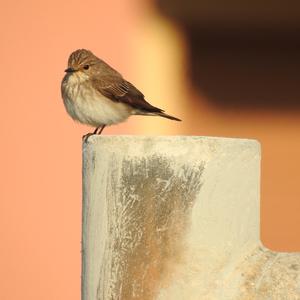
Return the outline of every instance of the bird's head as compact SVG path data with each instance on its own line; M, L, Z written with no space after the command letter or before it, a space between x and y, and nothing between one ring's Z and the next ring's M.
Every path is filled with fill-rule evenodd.
M64 71L70 74L77 72L76 73L78 72L89 76L92 72L93 66L95 66L99 61L99 60L91 51L84 49L79 49L75 51L69 56L68 63L68 68Z

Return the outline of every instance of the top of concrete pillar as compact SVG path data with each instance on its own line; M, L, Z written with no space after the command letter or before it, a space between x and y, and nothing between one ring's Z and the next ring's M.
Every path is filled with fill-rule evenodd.
M200 150L203 159L203 155L211 156L226 152L229 155L234 155L234 153L242 151L253 151L253 154L260 156L260 144L257 140L249 139L215 137L197 136L147 136L125 135L100 135L102 136L92 135L84 144L84 149L90 147L94 148L101 147L101 149L105 149L132 156L137 155L154 153L158 152L163 153L167 153L178 156L186 154L198 156Z

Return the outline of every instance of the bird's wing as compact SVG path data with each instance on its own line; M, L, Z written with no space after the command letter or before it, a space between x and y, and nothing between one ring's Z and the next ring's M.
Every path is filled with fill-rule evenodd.
M129 82L125 80L121 77L111 76L107 76L101 78L93 79L92 82L93 87L99 92L106 97L115 102L119 102L124 103L134 108L142 111L151 112L163 112L163 110L153 106L146 101L143 94L133 85Z

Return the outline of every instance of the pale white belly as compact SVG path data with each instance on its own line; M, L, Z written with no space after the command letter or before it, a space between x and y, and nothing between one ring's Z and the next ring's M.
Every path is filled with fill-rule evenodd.
M62 93L65 107L68 113L73 119L82 123L96 127L104 125L110 125L119 123L124 121L131 115L132 109L128 105L110 100L95 90L87 89L85 87L85 83L73 85L67 84L64 86L62 86Z

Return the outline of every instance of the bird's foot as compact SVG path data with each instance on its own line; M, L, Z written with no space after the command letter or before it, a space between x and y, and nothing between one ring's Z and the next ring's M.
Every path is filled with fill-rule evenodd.
M83 142L87 142L89 137L93 135L95 135L94 131L93 133L89 133L83 136L82 138Z

